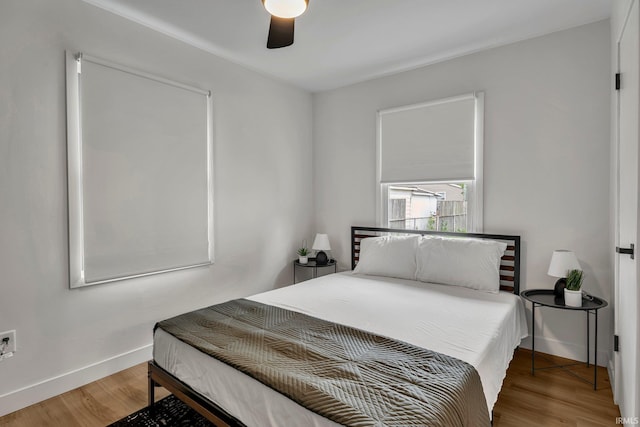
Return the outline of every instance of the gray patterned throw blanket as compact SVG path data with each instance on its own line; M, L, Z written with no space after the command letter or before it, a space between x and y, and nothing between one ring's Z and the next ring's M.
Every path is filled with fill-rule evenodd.
M186 343L234 367L307 408L340 424L351 426L490 426L490 421L480 378L474 367L455 358L367 332L280 308L243 299L238 299L185 314L160 322L157 326Z

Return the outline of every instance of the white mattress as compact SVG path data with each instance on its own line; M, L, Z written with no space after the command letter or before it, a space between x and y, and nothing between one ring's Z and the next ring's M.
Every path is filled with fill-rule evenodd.
M524 307L520 297L507 293L491 294L463 288L375 276L357 275L347 272L322 277L291 286L255 295L248 298L255 301L277 306L397 339L458 358L473 365L480 375L489 411L493 409L515 347L528 335ZM333 426L337 424L304 408L270 388L178 340L161 329L157 329L154 338L154 360L160 366L249 426L277 426L288 425Z

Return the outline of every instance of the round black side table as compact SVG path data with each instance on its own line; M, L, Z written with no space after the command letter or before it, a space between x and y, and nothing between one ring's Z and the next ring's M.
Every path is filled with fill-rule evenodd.
M301 264L298 259L293 262L293 279L294 285L296 282L296 272L298 268L312 268L312 279L318 277L318 269L331 268L333 269L333 273L337 273L337 263L334 259L330 260L325 264L319 264L312 258L305 264Z
M587 327L587 368L590 364L590 328L589 315L593 314L595 318L594 333L594 378L593 385L595 391L597 388L597 349L598 327L598 311L608 305L606 301L600 298L588 295L583 295L582 303L582 307L574 307L565 305L564 297L557 297L554 293L553 289L530 289L520 293L521 296L532 303L531 317L532 323L532 365L531 369L532 375L535 375L535 309L538 307L549 307L564 310L582 311L586 313ZM571 365L560 365L538 369L560 368Z

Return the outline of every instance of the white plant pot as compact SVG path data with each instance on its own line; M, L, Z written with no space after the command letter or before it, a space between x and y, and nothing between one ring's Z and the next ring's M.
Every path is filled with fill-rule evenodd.
M308 262L308 256L299 256L299 263L302 264L307 264Z
M564 291L565 306L576 307L581 307L582 305L582 292L581 290L575 291L569 290L565 288Z

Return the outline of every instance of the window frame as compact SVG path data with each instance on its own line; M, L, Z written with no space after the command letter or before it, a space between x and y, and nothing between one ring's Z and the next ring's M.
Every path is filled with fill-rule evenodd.
M400 107L400 109L415 109L450 101L472 95L475 99L474 136L474 180L462 180L414 181L408 181L383 183L381 178L382 174L382 143L381 118L384 114L399 108L385 109L377 111L376 142L376 223L381 227L389 227L389 187L400 185L435 184L453 184L463 182L468 185L468 196L467 200L469 224L468 232L479 233L483 232L483 170L484 126L484 92L474 92L469 94L441 99Z
M107 283L192 268L208 266L214 263L214 211L213 186L214 182L213 159L213 104L211 92L143 71L135 69L107 60L76 52L66 51L66 70L67 146L69 262L69 285L70 289ZM203 162L206 176L206 213L202 222L206 228L206 259L189 260L185 264L177 265L172 264L138 272L117 272L109 277L92 280L87 279L85 260L86 256L85 231L85 205L87 201L83 194L83 188L86 178L83 174L83 149L84 145L82 127L82 82L81 77L83 60L100 66L170 87L179 89L203 98L205 108L202 112L205 116L205 129L199 145L206 150L206 157Z

